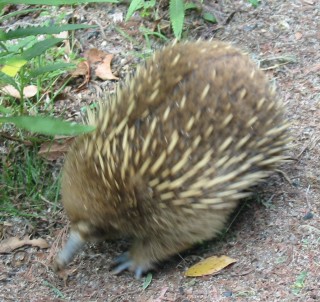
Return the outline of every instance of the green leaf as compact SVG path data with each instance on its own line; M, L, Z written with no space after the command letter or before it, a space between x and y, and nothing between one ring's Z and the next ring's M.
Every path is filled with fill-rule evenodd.
M119 0L0 0L0 7L3 5L14 4L18 4L39 5L49 5L53 6L66 5L74 5L88 3L119 3Z
M152 273L148 273L147 276L146 276L142 287L144 291L148 286L149 286L152 280Z
M170 5L169 9L170 19L175 37L179 39L181 38L181 34L182 34L185 12L184 1L182 0L170 0Z
M142 8L143 6L144 8L144 0L132 0L128 9L126 16L125 21L129 21L127 20L132 16L134 12Z
M50 38L43 41L39 42L35 44L30 48L24 51L21 56L25 59L27 60L31 60L31 59L40 55L45 52L45 51L58 43L63 41L63 39L57 38Z
M24 49L29 48L38 42L37 37L35 36L29 36L19 39L18 38L15 42L17 43L7 43L7 50L11 56L16 55L20 55L20 54Z
M19 90L19 87L14 79L14 78L11 77L4 73L0 71L0 84L1 84L4 85L11 85L18 90ZM0 89L1 89L1 85L0 85Z
M68 70L76 67L76 65L71 63L55 63L53 64L47 65L30 71L30 73L29 73L31 77L35 78L42 74L49 72L52 72L58 70Z
M90 132L96 128L93 126L71 123L61 120L47 117L33 116L18 116L16 117L0 117L0 122L5 123L11 123L15 124L19 128L21 128L32 132L49 135L76 135L85 133Z
M43 8L36 8L32 9L26 9L18 11L15 11L13 12L0 17L0 22L2 22L16 16L24 14L24 15L37 11L46 10ZM0 1L1 3L1 0Z
M206 12L203 14L203 19L209 22L213 23L217 23L217 20L213 14Z
M258 0L248 0L249 3L255 8L257 8L259 4L260 1Z
M145 1L144 5L144 9L146 10L150 8L153 8L155 6L156 2L155 0L151 0L149 1Z
M185 10L189 10L196 9L196 10L200 8L194 3L190 2L186 3L185 4Z
M305 271L302 272L298 275L300 276L297 276L296 280L293 286L293 293L297 295L303 288L305 283L305 279L306 279L308 273Z
M30 26L23 28L19 28L15 30L10 31L6 33L2 30L0 30L0 41L4 41L28 36L44 34L57 34L61 32L66 31L80 29L94 28L98 27L96 25L74 24L67 24L65 25L60 25L40 26L38 27L34 26Z
M1 72L11 77L13 77L18 73L22 66L24 66L28 61L24 59L21 57L15 56L17 57L12 57L7 60L6 61L6 65L5 65L1 68Z
M159 32L157 32L153 31L148 28L142 26L138 28L140 29L139 30L144 34L148 35L152 35L160 38L164 40L164 41L168 41L168 38L164 36L164 35Z
M13 111L9 108L3 107L5 106L0 105L0 112L4 114L12 114Z

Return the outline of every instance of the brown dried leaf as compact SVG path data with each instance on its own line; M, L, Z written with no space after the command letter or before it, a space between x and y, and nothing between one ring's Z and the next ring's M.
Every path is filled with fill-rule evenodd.
M192 277L202 276L209 275L216 273L220 271L224 268L233 263L237 262L237 260L236 260L224 255L223 255L219 257L215 256L210 257L199 262L191 267L185 272L185 276Z
M60 138L56 140L48 142L43 143L40 148L38 154L44 158L49 161L53 161L56 160L66 154L70 147L74 139L74 137L68 137L61 140L61 138Z
M72 76L74 77L81 76L85 76L89 78L90 76L90 67L87 61L81 61L77 66L77 68L72 72Z
M95 75L103 80L116 80L119 78L112 74L111 67L111 63L113 56L113 54L109 54L105 52L95 48L86 51L83 57L87 58L91 68L95 70Z
M84 56L88 61L90 65L101 62L107 54L105 52L95 48L91 48L93 49L90 49L84 53Z
M96 70L95 69L96 76L97 76L103 80L118 80L119 78L113 75L111 69L111 61L113 57L112 53L108 55L106 55L102 62L103 63L98 64Z
M49 245L44 239L40 238L36 239L32 239L30 240L27 235L24 239L20 239L17 237L12 237L1 241L0 246L0 253L7 253L12 252L12 251L25 245L29 245L36 246L42 248L47 248L50 246Z
M20 99L20 94L18 90L11 85L7 85L1 89L3 92L15 98ZM33 85L28 85L30 86L26 86L23 90L23 96L29 98L35 96L37 92L37 86Z

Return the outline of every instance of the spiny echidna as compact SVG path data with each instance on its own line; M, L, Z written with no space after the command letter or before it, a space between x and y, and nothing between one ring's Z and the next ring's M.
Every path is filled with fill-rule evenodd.
M175 43L159 51L136 72L136 76L128 81L106 105L102 105L97 115L90 120L96 125L95 131L77 138L66 159L62 179L62 197L65 210L71 222L71 233L68 242L55 261L55 269L59 270L66 266L77 252L87 241L130 236L134 241L131 250L118 260L117 273L127 269L133 270L138 278L155 263L189 247L195 243L216 236L223 227L226 221L241 199L249 195L248 189L270 175L277 164L285 159L283 153L288 141L287 124L283 116L283 107L263 73L249 59L245 54L228 44L221 42L198 41L198 42Z

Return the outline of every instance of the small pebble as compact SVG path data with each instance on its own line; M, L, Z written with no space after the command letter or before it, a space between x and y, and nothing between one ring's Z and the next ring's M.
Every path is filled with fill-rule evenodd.
M310 210L303 218L303 220L307 220L312 219L314 215L313 214Z
M225 297L232 297L233 294L232 291L225 291L227 292L223 292L222 295Z

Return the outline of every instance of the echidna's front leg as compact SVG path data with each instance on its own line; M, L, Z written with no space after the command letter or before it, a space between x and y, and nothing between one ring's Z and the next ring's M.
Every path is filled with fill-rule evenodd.
M80 250L84 245L85 241L79 233L79 232L75 231L71 231L71 232L66 244L56 258L54 263L53 268L55 271L59 271L63 269L71 262L74 257Z
M153 239L136 240L133 245L129 252L125 253L116 259L115 262L117 265L113 271L113 273L117 274L127 269L134 272L137 279L141 278L141 276L149 270L153 268L154 264L169 257L169 256L174 254L187 248L193 244L191 243L181 243L179 240L173 241L172 238L157 237Z

